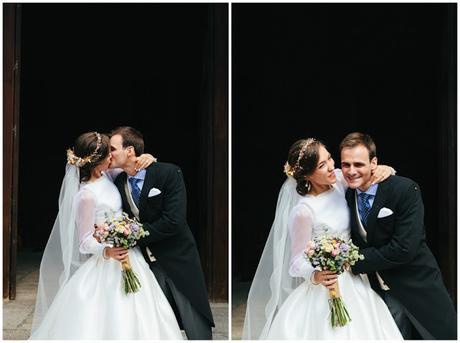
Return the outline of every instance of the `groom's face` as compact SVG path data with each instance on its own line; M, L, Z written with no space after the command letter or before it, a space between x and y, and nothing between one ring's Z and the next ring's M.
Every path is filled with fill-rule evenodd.
M361 191L365 191L371 186L372 180L371 180L373 172L377 166L377 159L375 156L371 161L369 158L369 152L366 147L362 145L351 148L343 148L341 152L341 167L343 175L347 182L349 187L353 189L359 188Z
M116 134L110 138L111 151L112 159L111 168L122 168L127 164L128 160L128 150L123 148L123 139L121 135Z

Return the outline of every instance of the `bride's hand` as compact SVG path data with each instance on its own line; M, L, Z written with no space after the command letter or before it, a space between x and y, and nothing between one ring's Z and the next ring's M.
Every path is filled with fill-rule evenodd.
M321 284L324 286L329 289L334 289L334 285L337 281L338 276L336 273L326 270L324 271L315 271L313 275L314 283L317 284Z
M392 167L384 165L378 165L376 169L374 171L372 177L372 184L374 184L379 183L385 180L390 176L396 174L396 172Z
M104 253L107 258L112 258L117 260L121 262L125 261L128 255L128 250L123 248L109 247L105 247L104 249Z
M100 244L101 240L101 239L99 235L98 236L96 232L98 231L99 227L97 224L94 224L94 228L95 230L93 234L93 236Z
M155 157L154 157L150 154L143 154L136 158L135 170L138 171L146 168L152 163L157 161Z

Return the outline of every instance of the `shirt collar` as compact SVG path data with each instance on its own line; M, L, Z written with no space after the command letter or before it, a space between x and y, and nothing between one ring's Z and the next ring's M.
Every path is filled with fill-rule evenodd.
M143 169L139 171L133 176L129 176L129 179L134 178L138 179L139 180L144 180L146 175L146 169Z
M373 184L364 192L363 192L358 189L356 189L358 195L362 193L365 193L370 195L375 196L378 188L378 184Z

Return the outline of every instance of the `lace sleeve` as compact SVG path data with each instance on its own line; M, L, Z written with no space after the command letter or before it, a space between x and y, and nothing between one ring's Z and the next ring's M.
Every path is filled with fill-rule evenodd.
M76 201L76 223L79 241L79 251L84 254L93 254L102 256L103 250L106 245L100 243L93 237L95 220L96 204L96 200L94 194L88 190L83 190L78 193Z
M294 277L302 277L310 279L311 275L314 270L310 262L305 259L304 254L308 241L311 240L313 224L313 214L307 206L300 204L294 208L290 221L289 231L291 242L291 256L289 274Z

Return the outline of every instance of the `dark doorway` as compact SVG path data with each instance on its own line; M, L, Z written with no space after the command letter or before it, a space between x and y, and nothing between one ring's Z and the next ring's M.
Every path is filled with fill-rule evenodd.
M456 167L457 146L456 115L456 4L232 4L233 135L233 229L233 280L239 282L252 280L273 220L278 192L284 180L283 168L290 145L297 139L312 136L324 140L339 168L338 144L348 132L357 131L368 132L376 140L379 162L395 167L399 175L410 177L421 185L425 207L425 220L428 243L440 265L451 296L456 299L457 260Z
M19 249L43 250L57 213L57 200L66 162L65 151L80 133L91 131L108 132L119 125L128 125L139 129L144 135L146 150L162 161L177 164L182 168L187 188L188 204L188 220L197 241L212 298L226 301L226 274L220 272L227 269L226 246L218 252L210 249L217 232L226 231L226 194L215 200L220 206L218 214L212 212L217 208L210 205L209 195L217 187L228 184L226 176L212 182L205 178L210 174L209 166L226 171L226 166L215 166L215 150L225 156L227 152L227 140L220 140L216 146L209 147L214 141L211 123L220 118L225 121L227 117L226 101L227 77L215 71L227 68L227 25L218 18L227 18L227 4L22 4L22 13L20 142L19 161L19 204L18 223ZM212 217L225 218L225 223L216 229ZM227 126L218 128L217 133L226 138ZM226 106L216 107L215 102Z

